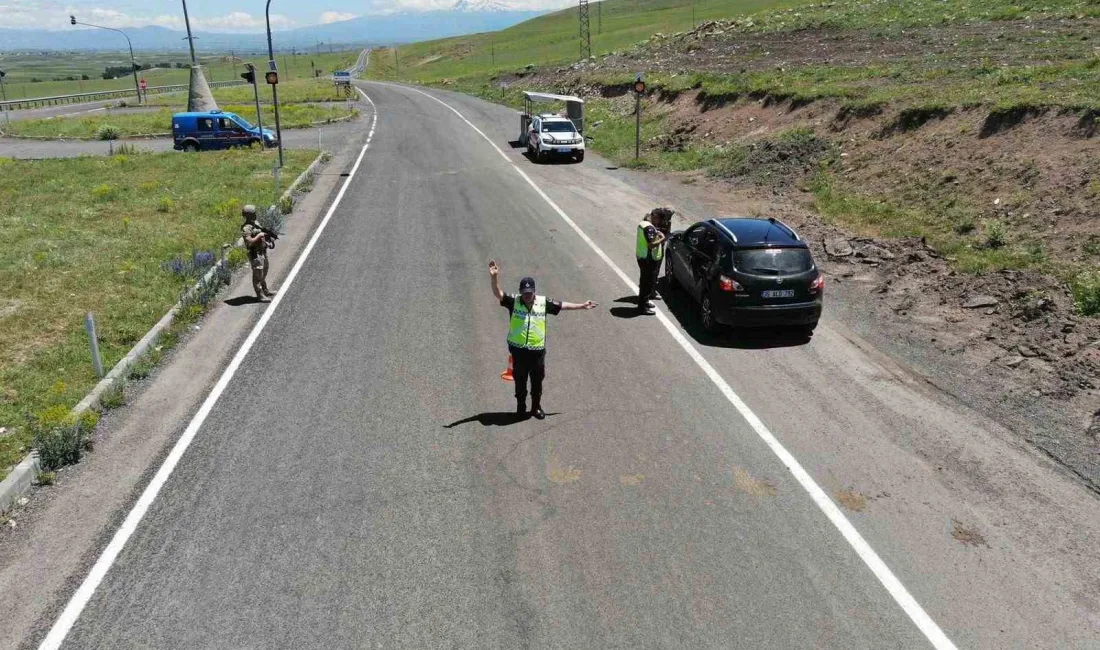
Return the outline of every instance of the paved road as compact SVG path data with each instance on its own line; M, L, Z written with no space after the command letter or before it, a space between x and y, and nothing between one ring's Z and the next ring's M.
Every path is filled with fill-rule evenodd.
M441 94L504 150L508 162L449 109L413 90L369 84L380 114L374 143L312 254L177 467L78 620L64 647L849 648L927 648L927 639L774 452L658 319L631 319L617 300L629 292L611 269L511 165L513 161L621 268L630 272L634 221L650 203L645 196L603 172L598 157L581 166L534 166L506 144L517 124L510 110ZM1097 640L1097 499L1011 444L994 426L922 385L829 319L810 343L758 337L705 346L674 320L675 328L793 455L952 640L964 647L1087 647ZM506 289L530 273L553 298L601 301L595 312L568 312L551 320L546 421L509 422L510 387L497 379L505 361L506 312L493 303L484 266L489 257L501 261Z

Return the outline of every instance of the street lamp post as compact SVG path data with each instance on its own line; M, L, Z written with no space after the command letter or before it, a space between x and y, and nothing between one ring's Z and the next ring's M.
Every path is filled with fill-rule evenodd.
M78 22L74 16L70 15L70 19L71 25L80 25L104 29L117 32L123 35L127 41L131 58L131 67L137 99L139 104L143 101L137 75L137 65L134 56L131 42L128 36L122 31L118 29L96 25Z
M277 91L277 83L271 85L273 96L274 111L279 159L279 167L282 167L284 163L283 146L281 135L281 131L279 105ZM273 64L275 60L273 49L270 22L270 8L271 0L267 0L265 11L265 16L267 31L267 37L269 53L269 61Z

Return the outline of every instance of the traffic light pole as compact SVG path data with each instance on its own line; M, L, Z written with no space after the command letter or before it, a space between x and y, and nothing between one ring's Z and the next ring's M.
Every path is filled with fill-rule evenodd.
M281 136L281 131L277 84L271 84L272 88L277 141L279 157L279 167L284 166L283 142ZM275 59L273 49L270 22L270 8L271 0L267 0L265 11L265 16L267 28L267 35L269 54L269 60L274 63Z
M134 56L131 42L127 34L121 30L87 23L78 22L74 16L70 15L70 21L72 25L80 25L104 29L122 34L127 41L131 60L131 67L135 88L136 95L138 103L142 104L142 95L138 79L136 72L138 67Z
M252 83L254 90L255 106L257 114L257 126L260 132L261 148L266 150L266 141L263 134L262 116L258 94L258 81L256 77L256 70L254 65L250 63L246 63L247 73L241 76Z

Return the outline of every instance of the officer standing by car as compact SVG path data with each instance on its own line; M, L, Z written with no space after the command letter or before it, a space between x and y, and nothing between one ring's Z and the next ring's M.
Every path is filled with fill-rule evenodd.
M669 208L662 207L652 210L638 225L636 239L636 256L640 270L639 283L638 308L641 313L648 315L654 314L653 300L660 267L664 258L664 247L671 224L671 219L674 212Z
M267 253L269 246L263 229L257 222L257 215L255 206L250 204L242 207L242 214L244 221L242 228L242 237L246 246L252 273L252 282L257 299L262 301L275 295L274 291L270 291L266 283L266 278L269 266Z
M493 293L502 306L509 310L511 318L507 340L509 351L513 359L513 371L517 404L517 415L522 416L526 415L527 382L530 377L532 403L530 413L539 420L546 418L541 403L545 365L546 315L556 315L564 310L591 310L598 304L590 300L581 303L561 302L537 295L534 278L524 277L520 282L519 295L503 293L499 285L499 267L495 261L489 260L489 271Z

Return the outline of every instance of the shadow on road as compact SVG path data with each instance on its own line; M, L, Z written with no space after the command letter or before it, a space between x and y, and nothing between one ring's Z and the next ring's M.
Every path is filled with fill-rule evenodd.
M465 418L444 426L444 428L449 429L465 424L476 422L484 426L510 426L528 420L529 416L525 414L521 415L511 410L511 412L487 412Z
M251 295L247 295L245 296L240 296L228 299L224 301L224 304L235 307L253 304L257 304L263 302L258 298Z
M714 334L706 332L702 327L698 315L698 306L694 299L682 288L672 286L667 277L659 279L658 287L665 304L664 310L675 318L687 333L699 344L710 347L753 350L793 347L804 345L810 341L810 337L796 328L760 328L756 329L736 328L725 328ZM641 315L635 307L616 307L611 310L612 314L620 318L633 318ZM636 303L636 296L627 296L614 301L625 303Z
M514 149L524 148L527 145L523 142L518 140L513 140L508 143L511 148Z

